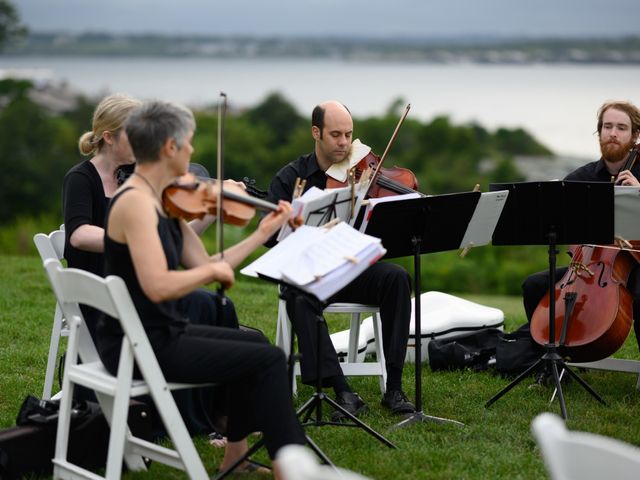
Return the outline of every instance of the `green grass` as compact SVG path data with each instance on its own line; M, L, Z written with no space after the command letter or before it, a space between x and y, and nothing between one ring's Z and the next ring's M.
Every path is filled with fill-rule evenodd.
M544 467L530 430L531 419L543 411L559 412L558 404L549 405L551 387L531 386L533 379L524 381L487 410L484 403L509 382L491 372L474 373L469 371L432 372L426 364L422 370L423 408L425 414L462 421L465 427L429 422L414 424L403 429L389 430L400 419L387 414L380 406L378 380L371 378L355 378L350 382L370 406L370 412L362 419L397 445L397 450L387 448L359 429L334 427L308 428L309 435L337 465L354 470L375 479L546 479ZM54 301L38 258L0 255L0 322L2 329L0 340L0 428L13 426L19 406L27 394L41 395L54 307ZM635 389L636 377L630 374L594 371L581 374L607 401L608 406L601 406L575 382L566 383L563 388L569 415L568 428L600 433L640 446L640 393ZM273 340L275 334L277 303L276 289L273 285L252 281L239 275L237 283L229 293L237 308L242 323L259 328ZM525 321L520 298L459 294L466 298L505 311L507 332L513 330ZM148 473L126 473L125 479L185 478L183 474L154 463ZM221 460L222 452L207 445L203 439L197 439L197 446L209 472L213 472ZM617 356L640 359L633 332ZM405 388L410 397L414 397L414 365L407 365L404 375ZM300 387L297 403L309 397L312 389ZM346 320L329 319L339 329L346 328Z

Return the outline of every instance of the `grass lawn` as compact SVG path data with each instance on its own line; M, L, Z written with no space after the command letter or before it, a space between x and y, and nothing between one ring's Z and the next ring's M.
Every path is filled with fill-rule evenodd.
M546 411L559 413L559 403L549 404L552 387L533 386L533 378L524 381L487 410L484 403L507 384L508 380L489 372L475 373L470 371L432 372L426 364L422 370L423 408L425 414L454 419L464 423L465 427L427 422L389 431L401 419L388 415L379 404L380 393L377 378L354 378L351 383L370 406L370 411L362 419L397 445L397 451L386 447L360 429L334 427L308 428L309 435L336 464L376 479L536 479L547 477L530 429L531 420L539 413ZM13 426L18 409L26 394L41 395L54 306L54 301L38 257L0 256L0 322L2 329L0 340L0 428ZM631 374L593 371L580 374L607 400L608 406L600 405L575 382L566 383L563 389L569 415L568 428L602 433L640 446L640 393L635 388L636 378ZM261 329L271 339L275 338L277 303L276 286L250 280L239 275L237 284L229 293L236 306L242 323ZM459 294L473 301L502 309L505 313L507 331L512 331L525 321L520 298ZM149 472L124 474L126 479L185 478L180 472L153 463ZM209 472L213 473L222 457L222 452L211 447L202 439L197 439L198 448ZM640 359L633 332L616 356ZM414 398L414 366L407 365L404 375L404 386L410 397ZM310 396L311 388L301 387L296 401L301 402ZM346 320L330 318L330 322L337 330L346 328Z

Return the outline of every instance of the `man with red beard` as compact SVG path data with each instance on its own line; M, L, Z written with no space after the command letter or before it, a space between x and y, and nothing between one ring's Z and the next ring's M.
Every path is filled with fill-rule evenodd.
M564 180L608 182L615 176L617 185L640 185L638 178L640 174L640 166L636 163L631 170L621 171L630 150L636 144L640 130L640 110L632 104L627 102L611 101L602 105L598 112L598 121L597 125L600 147L602 156L600 160L586 164L569 174Z
M639 186L640 170L640 165L637 161L630 170L622 170L631 148L635 145L640 133L640 110L630 102L614 101L603 103L598 112L597 129L602 157L596 161L583 165L566 176L564 180L595 182L610 182L615 179L616 185ZM524 307L529 323L538 304L548 290L549 275L547 270L530 275L522 284ZM640 268L636 267L630 274L627 283L628 290L634 298L633 307L634 328L640 349ZM562 278L567 271L567 267L556 269L556 280Z

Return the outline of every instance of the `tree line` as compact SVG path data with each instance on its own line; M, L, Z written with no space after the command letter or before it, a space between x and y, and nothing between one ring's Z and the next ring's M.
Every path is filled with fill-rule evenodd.
M78 137L91 128L91 116L97 100L79 96L73 108L63 113L55 113L33 100L30 93L34 87L28 80L0 80L0 165L3 173L0 177L0 223L15 233L14 225L31 219L44 217L62 220L61 189L63 176L69 168L82 160L77 147ZM550 155L550 151L523 130L500 128L492 132L477 124L454 125L447 116L439 116L427 122L407 118L385 162L385 166L397 165L413 170L419 182L419 190L430 195L468 191L478 183L485 192L491 182L507 182L523 180L513 161L514 155ZM230 109L225 120L225 171L228 178L240 179L247 177L254 179L259 188L266 189L275 173L288 162L314 149L310 132L310 115L301 115L281 93L273 92L256 105L243 109ZM490 288L505 293L514 293L513 278L521 275L520 270L530 271L532 262L539 264L545 256L495 247L474 250L470 256L461 261L451 253L431 255L423 274L429 289L464 291L482 291ZM371 146L378 155L382 154L404 108L403 99L397 99L381 117L354 118L354 137ZM192 161L203 165L214 173L217 148L217 109L202 109L195 112L198 127L193 141L195 152ZM25 245L12 246L3 242L0 230L0 242L7 251L19 252ZM499 270L504 273L480 274L481 270ZM455 277L457 288L448 283L447 277ZM511 267L503 263L513 260Z

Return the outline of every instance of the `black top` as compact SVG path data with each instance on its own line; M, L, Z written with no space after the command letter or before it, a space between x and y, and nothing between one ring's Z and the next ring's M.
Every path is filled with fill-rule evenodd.
M601 158L600 160L589 163L578 168L566 176L564 180L575 181L602 182L611 182L611 175L606 167L603 159ZM631 171L634 176L640 180L640 163L636 162Z
M95 167L88 159L71 168L64 177L63 188L63 209L65 232L65 243L64 256L69 267L78 268L103 276L104 272L103 257L101 253L90 252L74 248L69 241L71 235L79 226L87 224L103 227L109 199L106 197L100 177Z
M173 337L183 332L187 324L187 320L178 312L177 301L168 301L157 303L150 300L143 291L138 280L131 257L128 245L114 241L105 233L105 275L117 275L124 280L140 318L154 350L160 349ZM169 269L175 270L179 267L183 243L183 239L178 220L168 218L158 212L158 233L161 240ZM100 354L106 365L111 360L117 362L114 353L119 350L123 334L118 321L110 317L103 316L98 325L97 343ZM109 211L120 196L132 187L120 191L112 200L109 205Z
M296 178L306 181L304 192L314 186L321 189L326 188L326 173L319 167L315 153L303 155L296 160L288 164L279 171L270 184L266 200L275 204L280 200L292 201Z
M292 200L296 179L307 180L302 194L314 186L320 189L325 189L326 185L326 173L319 167L315 153L310 153L299 157L298 159L281 168L271 182L265 200L275 204L282 199L290 202ZM276 244L277 232L264 245L270 248Z

